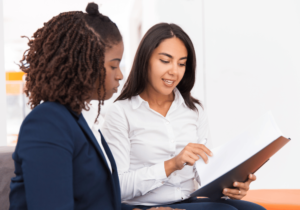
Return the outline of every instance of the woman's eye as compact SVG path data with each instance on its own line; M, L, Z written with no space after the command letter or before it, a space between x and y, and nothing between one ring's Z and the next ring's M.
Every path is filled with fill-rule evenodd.
M118 67L111 66L112 70L116 69Z
M178 64L181 66L186 66L186 64Z
M165 63L169 63L169 61L167 61L160 59L161 62Z

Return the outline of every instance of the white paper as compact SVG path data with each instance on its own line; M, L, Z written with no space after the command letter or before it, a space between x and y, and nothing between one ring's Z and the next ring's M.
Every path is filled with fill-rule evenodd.
M275 122L275 121L270 111L264 115L252 124L243 132L230 141L224 145L218 147L211 150L214 156L209 158L208 164L205 164L203 160L201 159L196 162L196 168L200 179L201 187L203 187L240 164L255 154L282 135L282 134Z

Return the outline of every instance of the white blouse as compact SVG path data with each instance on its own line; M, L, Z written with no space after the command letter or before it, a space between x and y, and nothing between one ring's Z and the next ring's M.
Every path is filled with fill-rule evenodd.
M139 96L135 96L130 99L115 102L106 114L104 123L101 130L114 156L117 166L119 176L121 191L121 197L123 202L133 205L155 205L166 204L183 200L188 198L191 193L195 191L194 179L197 175L193 167L187 165L181 170L175 171L167 178L164 166L164 162L179 154L188 143L200 143L205 144L208 136L208 126L207 117L201 106L196 105L198 112L194 111L187 107L179 91L175 88L175 98L166 116L166 117L151 109L148 103Z
M112 169L111 164L109 158L108 158L104 148L102 144L101 137L101 136L98 130L99 130L98 126L95 122L97 115L98 114L96 109L92 106L90 106L90 110L88 111L84 110L83 108L82 113L82 114L86 121L88 125L92 131L104 155L110 170L112 173Z

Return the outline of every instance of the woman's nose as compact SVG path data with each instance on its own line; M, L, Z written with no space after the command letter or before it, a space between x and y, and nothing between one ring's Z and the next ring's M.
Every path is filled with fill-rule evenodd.
M178 67L177 63L173 63L173 64L169 70L169 74L174 75L176 75L178 72Z
M123 79L123 75L120 68L118 68L117 76L116 79L118 80L122 80Z

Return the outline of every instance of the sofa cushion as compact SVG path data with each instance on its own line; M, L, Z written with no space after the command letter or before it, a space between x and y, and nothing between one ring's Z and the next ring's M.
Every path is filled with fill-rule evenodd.
M14 163L12 158L12 154L15 148L16 147L8 146L3 146L5 147L0 147L0 209L3 210L8 210L9 208L9 199L10 185L11 179L14 175Z
M269 189L267 190L249 190L247 194L243 199L244 200L256 203L264 207L268 210L299 210L300 208L300 189Z

